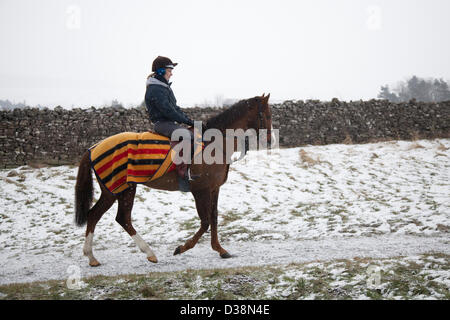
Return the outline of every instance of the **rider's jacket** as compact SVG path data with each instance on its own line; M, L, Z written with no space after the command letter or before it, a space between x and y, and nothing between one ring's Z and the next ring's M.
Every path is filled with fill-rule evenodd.
M177 102L173 92L170 86L172 84L167 82L165 78L158 76L148 78L146 84L145 102L149 114L150 120L154 123L160 121L173 121L186 124L192 126L194 125L193 121L184 113L176 103Z

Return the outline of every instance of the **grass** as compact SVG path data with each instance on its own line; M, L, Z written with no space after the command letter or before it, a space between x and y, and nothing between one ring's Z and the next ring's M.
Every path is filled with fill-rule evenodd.
M423 149L424 147L417 142L414 142L414 143L410 145L407 149L408 151L410 150L419 149Z
M135 201L142 202L143 204L146 200L141 194L137 193L135 195Z
M197 217L193 217L193 218L186 220L180 223L179 228L179 230L184 231L193 231L200 226L200 219Z
M207 299L211 300L266 299L357 299L363 297L367 299L415 299L434 298L447 300L450 298L449 289L445 283L449 281L450 255L431 253L412 258L404 257L384 259L359 258L322 262L318 261L301 264L280 265L203 270L188 270L176 272L151 273L139 275L133 274L117 276L98 276L82 279L83 286L73 289L69 289L67 280L56 280L19 284L0 285L0 299L173 299ZM379 266L380 282L376 288L368 284L368 266Z
M299 152L299 157L302 164L307 167L309 166L313 166L319 163L321 163L320 162L319 158L315 159L310 156L304 149L300 149Z
M436 148L441 151L446 151L450 149L446 147L440 142L439 141L439 146Z
M246 216L245 215L249 212L244 212L244 214L239 214L234 211L227 211L223 213L222 212L220 224L222 225L226 225L234 221L236 221L242 218L242 215Z

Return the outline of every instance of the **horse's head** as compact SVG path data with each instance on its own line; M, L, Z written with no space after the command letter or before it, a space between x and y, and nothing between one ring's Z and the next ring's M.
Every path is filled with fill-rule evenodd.
M271 145L272 133L272 119L270 107L268 102L270 95L269 93L267 96L261 95L263 96L258 96L249 100L249 109L250 111L248 119L248 127L254 129L259 133L261 129L266 130L267 134L267 141L269 146Z
M269 147L272 145L272 122L271 111L268 102L270 95L265 96L264 94L261 96L257 96L253 98L242 100L236 103L221 113L209 119L206 123L206 127L209 129L213 128L222 131L222 134L225 134L226 130L231 129L237 130L238 129L242 129L247 132L246 130L251 129L256 131L257 139L264 133L260 130L266 130L266 136Z

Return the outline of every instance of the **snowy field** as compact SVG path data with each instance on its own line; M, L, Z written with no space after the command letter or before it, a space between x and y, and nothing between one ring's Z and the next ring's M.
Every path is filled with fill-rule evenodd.
M82 277L97 275L109 275L248 266L302 263L359 257L378 258L421 255L432 252L450 255L450 139L396 141L359 145L328 145L276 150L269 154L264 151L250 153L245 159L232 164L227 182L221 189L219 200L219 237L223 247L236 257L224 260L209 247L210 236L206 233L195 248L178 256L172 256L174 249L194 234L200 225L192 195L187 193L152 190L143 186L138 187L132 216L134 227L150 245L158 258L159 264L150 264L126 232L115 221L116 203L103 217L97 225L94 241L94 254L102 265L96 268L89 268L87 258L82 255L85 229L74 226L74 190L77 168L72 166L49 167L37 169L26 166L0 171L0 284L68 278L71 265L78 267ZM450 271L444 270L441 275L443 283L450 284ZM96 182L95 198L100 197L99 189Z

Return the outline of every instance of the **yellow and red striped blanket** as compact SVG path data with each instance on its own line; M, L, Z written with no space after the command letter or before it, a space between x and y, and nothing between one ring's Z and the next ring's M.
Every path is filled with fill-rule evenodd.
M117 194L125 190L130 187L129 183L143 183L154 180L175 169L175 165L172 160L171 149L169 138L152 132L135 133L133 132L125 132L107 138L89 148L91 165L99 181L112 193Z

